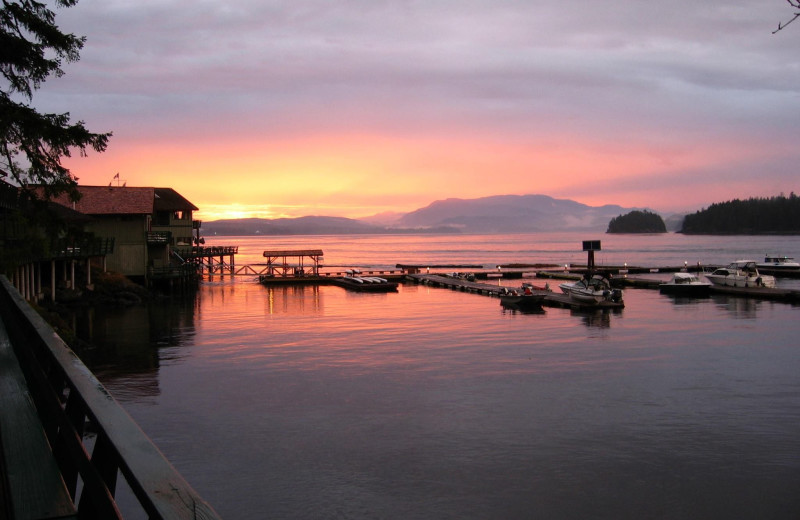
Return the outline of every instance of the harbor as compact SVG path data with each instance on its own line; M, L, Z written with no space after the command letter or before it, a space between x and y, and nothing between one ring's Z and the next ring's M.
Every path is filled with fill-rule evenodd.
M691 423L698 403L710 397L699 390L676 402L674 388L658 388L666 363L686 363L679 373L688 377L708 362L715 368L701 377L714 381L730 350L760 361L784 351L782 335L790 336L795 307L769 298L781 292L797 294L791 278L778 277L778 287L769 291L721 291L704 298L677 298L658 295L658 286L674 273L696 268L664 255L628 254L629 263L619 262L609 246L595 269L609 272L612 285L625 291L622 304L593 306L574 302L558 286L580 280L588 269L585 254L539 252L521 261L488 249L475 256L454 255L448 243L408 258L387 249L388 238L374 247L355 243L344 251L334 238L309 240L299 237L263 248L261 241L221 243L207 253L238 250L235 258L224 257L223 269L206 269L190 305L165 300L148 304L148 310L96 309L88 318L75 318L81 337L91 337L93 348L79 354L109 394L118 398L192 486L226 517L248 518L254 510L285 518L307 507L317 517L337 506L357 517L357 506L388 513L395 510L381 475L387 465L405 487L413 487L418 470L470 489L472 508L485 506L514 515L495 499L499 488L470 487L469 481L445 471L454 460L463 468L489 472L502 488L525 502L528 495L504 474L558 471L565 464L538 454L520 458L518 447L534 436L559 457L568 431L604 428L607 421L624 430L625 448L650 461L647 447L615 415L629 413L616 400L632 403L634 416L658 414L659 408L635 405L643 398L686 408L677 412L680 437L707 426ZM502 304L505 293L525 286L542 295L543 312L519 312ZM360 495L319 467L369 475L377 485L374 499ZM347 276L392 279L398 290L373 294L333 285ZM405 510L410 515L470 513L459 505L442 509L428 492L420 488L421 501ZM600 456L586 461L591 471L571 468L571 483L603 487L592 475L614 461ZM375 424L388 425L391 445L407 454L421 450L427 463L406 455L386 458L387 446L373 437ZM557 497L552 512L567 510L575 499L565 486L546 490L533 486L537 494ZM523 435L499 436L473 417L471 410ZM616 468L610 486L643 478L633 466L628 472ZM272 267L272 277L230 272L261 263ZM476 449L484 460L503 461L481 469L469 465ZM716 465L715 455L690 454L700 467ZM756 467L747 470L747 488L764 481ZM531 413L547 421L547 428L519 421ZM603 452L613 454L617 442L613 436L601 442ZM434 445L404 443L422 432ZM594 419L595 407L610 411L611 419ZM676 433L667 427L658 444L668 444ZM703 272L724 266L724 262L704 261ZM780 419L766 419L774 433L784 427ZM482 390L465 396L456 389L476 386ZM454 503L464 498L441 489L435 496L451 496ZM792 357L773 364L793 369ZM709 406L718 411L729 404L711 400ZM358 439L358 457L349 451L353 438ZM324 251L315 265L308 252ZM271 259L264 252L294 252ZM721 484L716 492L728 494L731 488ZM787 382L774 370L769 379ZM734 417L748 417L748 412L737 409ZM760 411L775 404L759 401ZM336 501L343 495L354 508ZM217 477L242 474L232 481ZM508 250L520 237L509 237ZM572 410L565 424L564 407ZM288 478L293 491L283 491ZM713 384L734 384L723 378ZM68 514L70 502L61 495Z
M700 277L722 269L722 265L703 265L699 262L691 266L686 262L681 266L596 266L595 256L602 248L599 240L581 242L588 261L584 264L564 265L563 269L553 262L530 264L498 264L495 269L486 269L483 264L439 263L396 264L397 270L365 270L350 268L343 271L322 271L323 249L265 250L262 255L269 260L258 273L258 282L265 285L310 284L330 284L357 291L390 292L396 290L397 283L410 282L498 297L509 292L509 287L500 283L501 280L516 280L526 278L539 278L577 282L596 273L601 273L610 290L626 288L659 289L665 280L643 276L668 273L694 272ZM543 295L542 304L546 306L605 309L622 309L625 305L620 292L619 298L578 299L568 294L564 284L559 284L563 292L555 291L546 282L546 289L536 289ZM710 285L709 292L740 297L792 302L800 301L800 289L793 289L757 286L731 287L716 283ZM800 268L787 265L785 256L781 268L767 267L764 274L773 273L781 277L792 278L800 276ZM253 267L237 270L233 270L233 256L231 259L229 274L257 273ZM210 269L209 273L225 274L225 269Z
M159 307L147 315L95 315L94 339L100 350L118 349L115 373L99 369L110 393L126 396L126 404L193 485L225 518L322 517L334 510L353 519L370 510L375 517L472 518L487 510L511 519L539 507L547 517L591 517L593 501L583 500L583 489L612 493L620 487L637 492L623 505L604 503L611 516L624 517L627 510L670 517L691 493L693 507L764 512L765 503L790 504L794 495L780 482L796 482L792 464L774 464L796 454L796 405L786 388L796 383L795 307L783 303L718 294L704 299L678 299L660 295L658 290L625 289L625 309L605 312L545 306L545 313L523 313L504 308L499 297L407 281L394 293L358 293L327 284L259 284L255 277L215 276L213 282L203 283L196 303L180 313ZM109 320L142 330L153 340L149 350L110 336L98 326ZM395 256L361 262L363 248L354 247L344 266L324 267L334 273L356 265L363 273L396 266ZM526 276L475 281L512 288L527 282L557 290L558 280ZM737 473L721 477L718 467L729 462L739 464ZM328 258L334 256L334 245L315 240ZM157 351L159 365L140 369ZM438 260L431 255L431 264L470 264ZM703 477L702 494L692 482Z

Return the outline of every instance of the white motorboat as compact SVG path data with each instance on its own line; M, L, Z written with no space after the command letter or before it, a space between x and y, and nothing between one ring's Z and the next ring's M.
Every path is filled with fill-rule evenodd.
M737 287L762 287L775 288L775 278L770 275L763 275L759 273L756 262L752 260L737 260L726 267L717 269L710 274L705 275L708 280L713 284L722 286Z
M783 256L774 256L766 255L764 261L764 262L757 263L757 267L764 270L776 271L785 270L800 270L800 263L796 262L793 257Z
M622 301L623 292L619 289L613 289L608 278L600 274L595 274L591 276L587 275L575 282L566 282L559 285L563 293L569 295L571 299L583 303L598 304L605 301L618 302Z
M701 279L695 274L687 272L678 272L673 275L670 281L659 285L659 292L672 294L698 296L707 295L710 291L711 283Z

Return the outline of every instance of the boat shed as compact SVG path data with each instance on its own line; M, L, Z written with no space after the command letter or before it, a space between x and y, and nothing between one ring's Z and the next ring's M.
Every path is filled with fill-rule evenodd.
M307 250L268 250L263 252L263 256L267 259L267 276L278 276L282 277L295 276L319 276L320 263L324 252L320 249L309 249ZM311 260L309 265L311 272L306 272L306 259Z

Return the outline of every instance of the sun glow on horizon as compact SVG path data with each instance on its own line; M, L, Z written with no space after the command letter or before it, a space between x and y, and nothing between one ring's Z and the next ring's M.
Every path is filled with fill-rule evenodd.
M316 215L361 218L387 212L407 213L446 198L470 199L507 194L541 194L594 206L609 204L662 210L672 207L692 207L737 197L762 194L749 192L744 180L728 179L725 185L732 192L712 199L711 195L721 192L695 188L690 194L684 186L691 184L718 186L721 178L704 174L708 169L723 162L733 166L763 161L761 148L740 143L732 150L730 142L708 140L700 146L678 146L607 142L600 137L579 142L568 135L550 135L545 142L529 142L521 138L505 140L456 132L444 135L395 136L387 135L320 135L262 141L252 138L238 142L228 140L173 144L124 141L104 154L90 154L89 158L72 159L69 164L81 184L106 185L117 171L129 186L172 187L199 208L195 218L206 221L249 218L277 219ZM779 189L790 192L791 186Z

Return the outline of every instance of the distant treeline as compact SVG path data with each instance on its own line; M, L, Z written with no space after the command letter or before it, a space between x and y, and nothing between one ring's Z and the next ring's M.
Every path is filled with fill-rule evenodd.
M635 210L625 215L621 215L612 219L609 223L607 233L666 233L667 231L665 223L661 216L646 210L641 211Z
M788 197L782 195L769 198L751 198L747 200L734 200L726 202L712 204L708 208L686 216L684 220L681 232L687 234L800 234L800 198L792 192Z

